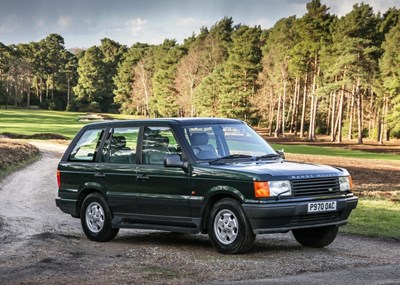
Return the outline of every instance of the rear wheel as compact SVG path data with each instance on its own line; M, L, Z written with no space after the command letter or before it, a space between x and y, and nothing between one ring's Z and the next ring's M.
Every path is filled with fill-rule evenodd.
M95 241L104 242L108 241L112 239L118 234L119 228L112 228L111 222L112 218L112 214L107 203L105 199L101 194L97 193L92 193L85 198L82 205L81 212L81 224L84 232L87 237L91 240Z
M338 226L334 226L318 227L314 228L310 228L291 230L296 240L301 244L306 247L310 247L321 248L326 246L332 243L336 237L338 232Z
M226 198L215 203L211 210L210 218L208 222L208 231L211 243L219 252L233 254L244 253L250 251L254 242L255 236L248 221L243 212L241 205L235 199Z

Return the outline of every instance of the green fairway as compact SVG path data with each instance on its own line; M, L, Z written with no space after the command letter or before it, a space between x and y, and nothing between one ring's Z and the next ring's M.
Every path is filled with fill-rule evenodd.
M287 153L307 154L314 155L319 155L334 156L356 158L373 159L396 160L400 160L400 156L391 154L384 154L368 152L356 150L351 150L338 147L324 147L305 145L291 145L275 144L271 144L272 147L277 150L283 149Z
M8 132L12 133L30 135L40 133L51 133L63 135L71 139L83 125L89 122L79 122L79 115L85 115L85 113L54 111L31 109L0 109L0 133ZM112 115L113 118L120 119L128 118L127 116L121 115Z

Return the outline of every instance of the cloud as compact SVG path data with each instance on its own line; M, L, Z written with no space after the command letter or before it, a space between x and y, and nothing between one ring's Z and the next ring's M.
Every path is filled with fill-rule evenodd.
M140 18L135 19L131 20L130 20L126 22L126 25L130 31L130 32L132 36L136 36L140 34L148 23L148 21Z
M322 4L326 4L329 7L331 7L330 12L335 14L339 16L343 16L348 13L352 10L354 4L358 3L362 3L360 2L362 1L350 0L352 1L346 0L324 0ZM384 12L391 7L398 7L400 3L400 0L384 0L386 1L378 0L364 0L363 2L373 7L375 13L379 12Z
M40 29L44 27L44 23L45 23L44 19L40 18L42 19L37 20L34 25L34 26L36 29Z
M258 26L262 26L260 27L264 29L268 28L271 28L274 24L274 22L268 19L262 18L256 20L254 25ZM251 26L251 23L250 24Z
M63 30L67 29L68 28L72 25L72 20L70 16L59 16L58 20L57 21L57 27Z
M198 28L202 26L205 26L209 24L211 24L204 20L202 20L191 18L181 18L176 21L175 26L179 27L183 27Z

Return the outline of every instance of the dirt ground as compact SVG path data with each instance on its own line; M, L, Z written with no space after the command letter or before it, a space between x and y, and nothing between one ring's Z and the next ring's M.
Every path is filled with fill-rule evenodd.
M39 153L39 149L31 144L24 143L11 140L0 139L0 169L3 169L24 161L31 158L35 156Z

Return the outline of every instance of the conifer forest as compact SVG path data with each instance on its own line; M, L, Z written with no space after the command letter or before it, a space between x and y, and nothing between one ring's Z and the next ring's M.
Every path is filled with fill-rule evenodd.
M355 4L350 12L340 17L330 13L329 8L318 0L311 0L307 5L307 12L300 18L293 16L280 19L269 29L234 22L233 18L225 17L210 27L204 27L180 43L173 39L165 39L162 44L154 45L139 42L129 47L107 38L102 39L100 45L84 49L66 49L63 37L58 34L50 34L40 41L21 44L6 45L0 42L0 102L1 108L38 106L43 109L88 112L123 113L146 117L224 117L241 119L252 125L266 128L270 135L280 136L292 134L312 140L321 134L330 136L332 141L338 142L349 139L355 139L361 144L364 138L371 138L383 143L393 137L400 137L400 9L391 8L383 12L376 12L366 3Z

